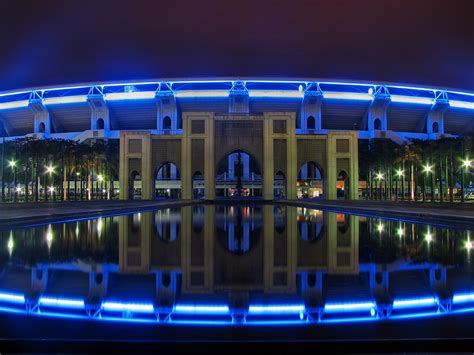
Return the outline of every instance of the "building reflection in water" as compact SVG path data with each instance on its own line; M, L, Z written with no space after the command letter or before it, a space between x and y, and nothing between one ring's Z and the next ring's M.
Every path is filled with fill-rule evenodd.
M91 315L103 311L106 300L119 300L128 304L151 303L158 319L167 319L179 303L192 304L200 303L226 305L234 320L245 319L255 304L303 304L306 311L305 317L319 319L337 305L366 305L374 316L386 317L399 308L407 306L406 299L436 300L436 306L450 310L456 292L466 292L473 289L470 231L452 230L388 220L384 220L281 205L195 205L185 207L30 228L0 232L2 272L0 278L0 289L24 294L31 308L36 309L46 294L83 300Z

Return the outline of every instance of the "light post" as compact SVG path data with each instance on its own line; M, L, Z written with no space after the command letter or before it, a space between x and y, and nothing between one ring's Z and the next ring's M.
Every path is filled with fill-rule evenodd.
M99 199L103 199L102 184L102 183L104 180L103 174L102 176L100 173L97 177L97 182L98 180L97 186L98 184L96 192L98 189L99 191Z
M428 164L424 166L424 171L427 175L431 173L432 173L432 166ZM426 197L425 180L425 176L423 176L423 201L425 201ZM432 201L434 197L433 188L433 184L431 184L431 185Z
M378 172L377 174L376 172L376 180L380 181L379 182L379 199L382 200L382 181L384 178L384 174L382 172Z
M17 162L13 160L12 160L10 161L9 162L9 166L13 171L13 183L14 195L14 199L13 197L14 202L17 202L17 198L16 181L16 164Z
M396 174L397 178L395 182L396 182L396 193L395 195L397 201L398 199L398 180L401 178L403 178L403 175L404 173L402 169L400 169L396 171ZM403 179L402 182L402 201L404 198L404 192Z
M51 177L54 172L54 168L50 163L50 165L45 167L45 172L44 185L45 197L45 201L49 201L48 200L47 184L46 177L48 174L51 179ZM54 187L52 191L51 190L51 186L50 188L50 192L54 192Z
M76 172L75 174L74 189L74 200L77 201L77 189L78 177L80 176L80 172Z
M461 202L464 202L465 200L464 192L465 176L465 171L468 172L470 167L471 167L472 162L473 161L468 158L467 158L463 160L462 168L461 183Z

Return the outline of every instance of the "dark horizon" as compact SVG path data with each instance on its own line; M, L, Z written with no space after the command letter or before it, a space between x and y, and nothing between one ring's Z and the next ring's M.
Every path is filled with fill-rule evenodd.
M339 80L371 81L474 90L472 64L474 60L474 29L471 18L473 6L470 1L460 0L450 6L427 0L378 1L368 0L363 3L339 0L330 3L306 1L243 1L236 3L209 1L194 2L106 1L98 3L85 0L64 2L53 0L46 4L30 1L0 5L3 54L0 58L0 90L89 82L124 80L128 81L160 78L257 77L317 78Z

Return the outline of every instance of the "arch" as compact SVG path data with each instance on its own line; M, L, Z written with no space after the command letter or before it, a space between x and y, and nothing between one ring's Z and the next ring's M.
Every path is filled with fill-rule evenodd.
M196 206L192 206L192 230L194 234L200 234L203 232L204 228L204 224L205 210L204 205L194 205Z
M439 126L438 122L433 122L432 127L432 132L435 133L439 133Z
M135 170L130 173L129 184L129 199L141 199L141 192L142 188L141 183L141 176L139 172Z
M322 238L324 231L324 215L323 211L319 210L310 209L302 208L297 208L298 218L297 222L298 236L303 240L310 243L314 243Z
M96 121L96 129L101 130L103 130L105 126L105 124L104 119L100 118Z
M274 208L274 224L275 232L280 235L281 235L285 232L286 228L286 207L282 206L275 205Z
M215 220L217 232L217 237L221 245L228 251L234 254L244 254L252 250L261 238L263 227L263 216L261 207L253 206L221 206L215 210L216 218Z
M373 122L374 130L380 130L381 128L381 124L382 124L380 119L378 118L376 118Z
M164 209L156 211L154 218L154 222L155 232L161 241L168 243L174 242L179 236L180 230L180 211L176 209Z
M349 193L349 175L345 170L341 170L338 174L337 177L336 188L337 192L336 194L338 199L342 199L346 200L349 199L350 194Z
M181 194L181 181L180 172L176 164L169 162L165 162L156 170L154 182L155 198L180 198Z
M285 175L282 171L278 171L275 175L274 180L274 197L277 198L285 198L286 196L286 180Z
M38 132L41 133L45 133L46 127L45 128L45 124L44 122L40 122L38 126Z
M169 116L165 116L163 119L162 124L163 130L171 130L172 128L172 121L170 117Z
M204 178L203 174L199 171L196 171L193 175L192 180L192 184L193 198L196 199L203 199L205 196Z
M239 196L262 196L263 181L260 167L257 161L252 155L245 151L238 149L225 154L216 167L216 179L215 183L216 191L216 196L224 197Z
M300 168L298 173L297 188L297 198L322 198L324 195L324 178L323 171L320 165L312 161L310 161L303 164Z
M309 116L307 119L307 129L311 129L312 130L316 129L316 122L314 117L313 116Z

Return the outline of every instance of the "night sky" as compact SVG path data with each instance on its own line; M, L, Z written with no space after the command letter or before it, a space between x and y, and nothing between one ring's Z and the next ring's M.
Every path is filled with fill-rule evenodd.
M221 76L306 77L411 83L474 90L474 0L328 0L324 1L282 0L269 1L249 0L227 1L184 0L128 1L82 0L40 1L2 0L0 4L0 90L84 82L145 79L175 77L216 77Z

